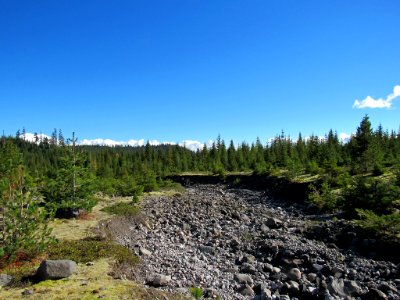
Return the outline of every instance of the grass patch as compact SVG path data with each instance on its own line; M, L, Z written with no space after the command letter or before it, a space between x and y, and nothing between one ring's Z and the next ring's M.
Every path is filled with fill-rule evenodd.
M139 212L139 207L134 204L135 203L129 202L122 202L114 204L113 205L102 208L101 211L120 216L136 216Z
M75 240L69 241L67 240L61 241L57 244L52 246L48 249L48 255L49 259L68 259L73 260L79 263L85 263L97 260L101 258L106 258L110 257L115 259L119 263L127 263L133 266L139 262L139 258L132 253L129 249L121 245L105 240L87 239Z
M70 277L65 279L54 281L47 280L31 286L27 289L34 291L31 296L22 296L22 292L27 288L0 289L0 299L5 299L12 300L17 299L56 300L68 299L75 300L92 300L101 298L110 300L131 299L143 300L152 299L160 299L181 300L190 298L177 294L173 294L166 292L144 287L127 280L117 280L112 277L107 275L113 262L109 259L104 258L96 261L93 266L87 266L84 264L78 264L77 272Z
M97 204L90 213L80 218L76 219L54 219L51 223L50 221L49 227L53 228L52 234L55 238L65 240L76 240L83 239L88 237L93 236L93 228L95 228L100 221L111 218L111 214L107 212L102 210L104 207L111 206L117 203L131 202L133 197L102 197L98 199Z

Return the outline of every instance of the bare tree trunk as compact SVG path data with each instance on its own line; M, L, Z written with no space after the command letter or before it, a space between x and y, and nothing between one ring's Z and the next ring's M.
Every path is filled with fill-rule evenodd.
M75 204L76 200L75 198L76 196L76 175L75 168L76 164L75 147L76 140L75 137L75 133L73 132L72 140L73 160L73 194L73 204L75 207L76 203Z

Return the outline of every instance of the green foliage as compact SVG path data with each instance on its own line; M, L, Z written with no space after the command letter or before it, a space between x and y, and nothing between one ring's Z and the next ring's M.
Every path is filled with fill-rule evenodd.
M344 208L350 215L355 215L357 208L371 210L378 214L385 214L390 213L393 208L395 207L397 202L400 198L400 186L396 185L395 180L387 180L376 178L362 176L355 179L353 184L344 190L344 198L345 196Z
M89 171L86 165L87 159L84 153L76 149L74 144L71 146L66 146L61 148L61 155L59 158L59 164L53 176L49 178L43 192L48 208L57 209L67 209L69 208L78 210L82 209L90 211L91 209L96 203L92 197L94 190L94 177Z
M22 163L22 157L17 148L11 141L3 141L0 147L0 251L1 257L5 257L9 262L15 260L17 252L23 250L35 254L43 251L52 240L50 236L51 230L48 226L47 221L48 214L39 206L41 197L34 186L32 179L28 176Z
M185 189L180 183L167 179L168 180L160 180L159 182L159 186L160 190L165 191L174 191L178 193L182 193L186 190Z
M79 206L80 200L87 201L93 189L109 195L131 196L137 200L142 191L146 192L157 190L163 186L161 178L167 175L189 172L202 172L215 174L225 180L226 172L250 171L257 175L269 175L271 171L286 176L289 180L304 173L318 175L332 187L345 190L353 188L358 189L357 183L353 183L350 175L365 176L386 174L390 176L392 170L400 159L400 134L393 131L389 133L380 126L376 131L372 130L368 115L361 120L355 134L345 143L340 142L337 134L332 130L323 138L313 135L305 139L300 133L296 141L282 132L264 146L259 139L250 145L244 142L235 146L232 140L227 148L224 141L219 136L210 148L206 146L194 152L177 145L166 145L152 146L148 143L141 147L129 147L75 146L76 162L76 188L77 198L74 206ZM71 179L71 155L65 152L74 148L65 143L64 138L54 130L51 139L43 139L36 135L36 143L30 143L21 138L21 134L14 140L23 154L26 168L29 170L38 186L44 186L43 192L47 203L57 207L68 207L71 203L70 191L72 186ZM355 213L354 208L367 208L375 210L372 204L364 204L378 202L377 212L391 209L390 201L383 199L371 200L368 192L365 200L357 199L363 196L360 189L354 193L360 195L353 204L352 195L348 199L345 209ZM86 173L79 176L79 168L83 168ZM65 158L69 156L69 164L65 165ZM94 203L88 202L86 206L90 207ZM96 178L94 188L92 182ZM285 175L281 170L287 170ZM88 189L86 195L84 189Z
M379 165L381 164L376 163L374 166L373 171L373 175L375 176L379 176L383 174L384 174L384 170L383 166Z
M201 288L197 287L192 287L191 289L190 287L190 292L193 297L197 300L201 299L203 296L203 292Z
M332 190L330 186L327 182L323 182L320 189L319 189L314 185L312 183L309 187L310 191L308 200L320 210L323 211L333 211L337 209L340 200L340 196Z
M256 175L263 175L267 176L271 174L272 168L273 167L269 164L270 165L264 164L256 164L254 168L253 174Z
M316 161L312 160L306 165L306 172L312 174L312 175L316 175L319 174L320 170L320 169Z
M85 239L83 240L77 240L73 241L63 240L52 246L48 250L49 259L70 259L80 263L85 263L102 258L113 257L120 263L128 263L135 266L139 261L138 257L133 254L129 249L123 246L106 240Z
M111 214L122 216L134 216L138 214L139 212L139 207L138 207L132 203L125 202L122 202L106 207L100 210L106 212L107 212Z
M388 235L389 237L400 238L400 213L397 211L390 214L384 215L378 215L374 213L374 212L370 210L356 209L358 215L360 219L355 222L363 228L372 232L379 235Z

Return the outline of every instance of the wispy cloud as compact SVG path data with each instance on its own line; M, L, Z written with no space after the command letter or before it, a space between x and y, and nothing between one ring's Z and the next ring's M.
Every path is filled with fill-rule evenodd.
M344 142L342 143L347 143L350 139L352 135L353 134L350 134L342 132L342 133L339 134L339 137L340 141Z
M78 143L81 145L90 145L113 146L143 146L148 142L143 139L137 140L132 139L127 141L114 141L116 140L97 138L99 139L84 139ZM198 149L202 149L204 144L198 141L194 140L185 140L178 143L176 142L161 142L157 140L149 140L149 144L155 146L164 144L165 145L177 145L177 144L190 150L195 151ZM210 141L206 144L208 146L213 143Z
M381 98L375 99L370 96L368 96L364 99L360 101L361 100L356 99L353 105L353 108L361 109L366 108L385 108L389 109L392 108L393 100L400 96L400 85L396 85L393 90L393 93L389 94L386 98L386 99Z

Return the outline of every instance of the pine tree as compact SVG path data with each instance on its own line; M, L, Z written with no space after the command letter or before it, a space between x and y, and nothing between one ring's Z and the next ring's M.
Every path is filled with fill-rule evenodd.
M365 115L360 124L357 130L356 134L354 138L355 143L355 147L353 150L353 159L357 164L360 172L366 172L371 171L373 167L375 162L376 154L375 140L370 121L368 115Z
M72 144L61 149L61 156L59 159L59 166L53 178L49 179L44 192L45 199L48 207L56 210L57 216L64 217L72 217L78 215L80 210L89 210L93 207L95 203L92 197L94 180L93 176L90 172L88 165L86 156L76 145L77 140L73 132L72 138L68 141Z
M47 225L46 217L46 213L43 209L39 207L40 197L30 178L27 174L23 165L23 161L22 156L15 144L11 141L4 140L0 147L0 252L0 257L5 255L9 258L13 258L17 251L25 251L26 253L33 254L44 250L46 246L50 241L50 230Z

